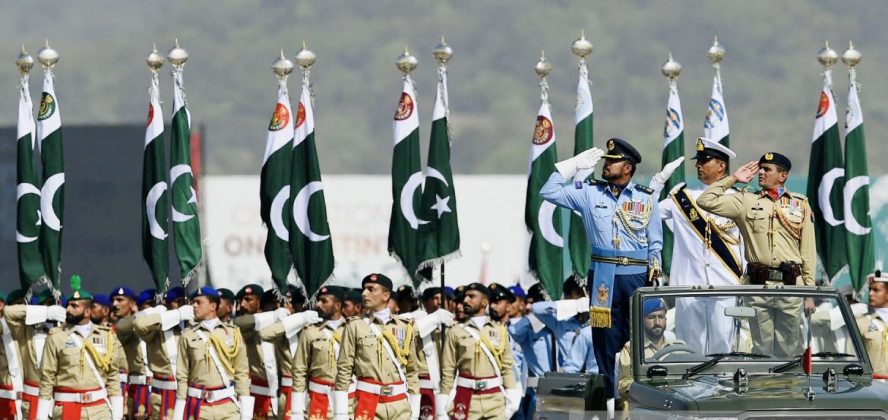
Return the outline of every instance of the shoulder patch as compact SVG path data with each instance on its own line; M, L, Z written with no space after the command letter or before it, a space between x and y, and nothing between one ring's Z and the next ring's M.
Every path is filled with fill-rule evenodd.
M650 188L639 184L635 184L634 188L639 191L648 194L653 194L654 190Z
M790 192L789 195L794 198L807 201L808 198L804 195L799 193L794 192Z

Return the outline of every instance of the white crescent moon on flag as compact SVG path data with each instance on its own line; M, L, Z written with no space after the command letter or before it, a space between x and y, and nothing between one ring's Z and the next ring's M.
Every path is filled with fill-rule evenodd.
M412 229L418 229L419 224L426 224L429 222L417 218L413 204L413 197L417 188L423 183L423 177L421 172L414 172L408 179L402 189L400 197L400 208L404 218L408 221Z
M278 238L284 241L289 241L289 231L283 221L283 207L289 197L290 191L290 185L281 188L274 198L272 202L269 215L273 231Z
M22 183L17 185L16 191L17 191L17 202L24 196L30 194L34 194L40 197L40 190L36 188L33 184L26 183ZM37 240L37 237L29 237L24 235L17 231L16 232L16 242L21 243L28 243ZM40 225L40 221L38 218L37 224Z
M845 225L847 230L853 234L861 236L869 234L872 228L861 226L854 216L851 208L851 204L855 193L861 188L869 185L869 176L858 176L846 181L844 188L843 194L845 201L844 210L845 208Z
M41 195L40 204L43 221L49 228L56 231L60 231L62 227L60 221L53 208L52 204L58 189L65 183L65 173L58 173L49 177L44 184L41 191Z
M830 194L837 179L844 176L844 168L834 168L824 174L818 189L818 197L824 220L831 226L838 226L844 222L840 220L837 220L829 200Z
M156 210L157 202L162 196L167 189L167 184L164 182L158 182L150 189L146 197L146 213L149 225L149 231L152 237L161 240L166 239L167 235L162 225L159 224L156 218Z
M193 174L191 167L188 165L180 164L172 167L170 171L170 186L174 185L178 177L179 177L185 174ZM175 205L171 205L172 213L171 211L172 221L178 223L185 222L193 218L195 216L182 213L176 209ZM195 199L193 195L189 202ZM192 195L193 193L193 187L192 189Z
M449 185L446 179L441 172L436 169L433 167L429 166L428 168L427 166L427 177L429 177L437 179L441 181L444 185L449 187Z
M543 201L538 212L538 222L541 234L545 240L554 246L559 247L564 247L564 240L553 225L553 219L554 213L557 209L555 205L547 201Z
M310 199L313 194L324 189L321 181L313 181L304 186L298 193L294 199L293 204L293 215L295 223L301 233L313 242L321 242L330 238L330 235L319 235L311 230L310 220L307 213Z

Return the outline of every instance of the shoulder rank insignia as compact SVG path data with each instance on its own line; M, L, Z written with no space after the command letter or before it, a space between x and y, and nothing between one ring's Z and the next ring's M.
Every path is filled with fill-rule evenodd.
M639 184L635 184L634 188L639 191L648 194L653 194L653 189L650 188Z
M789 195L794 198L797 199L807 201L808 198L804 195L799 193L793 192L789 192Z
M685 182L681 182L676 185L670 190L669 194L674 194L676 193L686 186L686 184Z
M585 181L588 185L592 186L605 184L604 182L593 178L590 178Z

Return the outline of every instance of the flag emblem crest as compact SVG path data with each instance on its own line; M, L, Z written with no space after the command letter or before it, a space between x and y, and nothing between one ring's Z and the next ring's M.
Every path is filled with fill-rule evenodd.
M285 105L281 103L277 103L276 107L271 119L269 126L269 131L276 131L280 130L285 127L288 123L290 118L290 114Z
M681 130L681 118L678 112L672 108L668 108L666 115L666 121L664 127L664 137L670 137L669 133L674 130Z
M296 123L295 127L297 128L301 127L304 123L305 121L306 113L305 108L302 102L301 101L298 105L296 119Z
M713 128L719 126L723 122L725 113L723 105L716 99L712 98L710 102L705 121L704 128Z
M414 102L410 95L406 92L402 92L401 98L399 102L399 105L394 117L395 121L400 121L405 120L411 116L413 112L414 108Z
M822 91L821 94L817 113L815 118L819 118L826 114L829 109L830 105L830 101L827 95Z
M538 115L533 138L533 143L537 145L542 145L548 143L552 139L554 132L552 122L544 116Z
M41 100L40 109L38 115L38 120L45 120L51 117L55 113L56 107L56 103L54 97L50 94L44 91Z
M148 113L148 115L146 125L150 125L153 120L154 114L154 108L152 104L149 104Z

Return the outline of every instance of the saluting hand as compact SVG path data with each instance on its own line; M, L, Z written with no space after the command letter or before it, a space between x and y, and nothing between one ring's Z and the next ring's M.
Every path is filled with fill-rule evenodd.
M758 162L754 161L750 161L736 170L733 174L733 177L742 183L749 183L759 170Z

